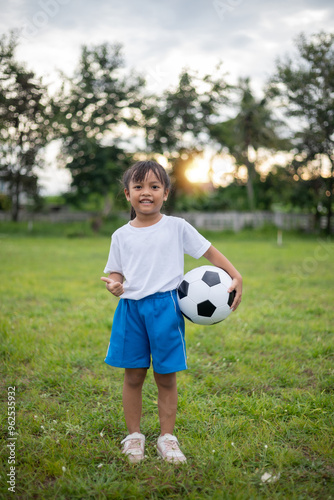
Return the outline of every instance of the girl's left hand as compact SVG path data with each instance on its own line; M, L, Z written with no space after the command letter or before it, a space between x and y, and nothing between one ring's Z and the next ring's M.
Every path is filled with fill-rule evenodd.
M242 293L242 280L241 276L233 279L231 285L228 290L228 294L234 290L236 291L236 294L233 302L231 306L231 310L235 311L239 305L241 301Z

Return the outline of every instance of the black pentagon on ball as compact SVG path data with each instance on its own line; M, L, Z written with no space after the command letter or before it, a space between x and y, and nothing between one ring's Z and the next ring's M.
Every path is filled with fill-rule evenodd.
M197 306L198 315L200 316L207 317L211 317L215 311L216 310L216 306L215 306L208 300L205 301L200 303Z
M178 288L178 295L180 299L181 299L187 296L188 295L189 283L185 280L183 280Z
M202 278L202 282L203 281L210 287L217 285L217 284L221 283L220 277L218 273L216 272L210 271L206 271L203 276Z
M236 293L236 292L234 289L233 291L229 293L228 304L231 308L231 306L234 300Z

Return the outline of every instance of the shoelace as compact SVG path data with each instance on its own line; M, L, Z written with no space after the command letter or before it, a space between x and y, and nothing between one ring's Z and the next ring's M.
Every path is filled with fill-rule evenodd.
M141 452L141 440L137 439L129 439L125 445L125 449L128 451L130 450L133 451L140 450ZM128 443L129 443L127 447L126 444Z
M164 442L167 451L180 451L178 445L179 444L175 441L166 440L165 443Z

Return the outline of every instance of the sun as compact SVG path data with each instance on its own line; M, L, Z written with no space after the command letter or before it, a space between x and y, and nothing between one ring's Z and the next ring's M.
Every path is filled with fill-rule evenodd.
M233 181L235 169L235 165L233 159L230 155L216 155L213 151L209 150L203 152L202 156L195 157L188 166L185 171L185 175L188 181L195 184L212 185L216 187L221 186L226 186Z
M192 183L196 183L201 184L209 182L209 165L208 161L203 158L195 158L190 164L185 171L185 175L188 180Z

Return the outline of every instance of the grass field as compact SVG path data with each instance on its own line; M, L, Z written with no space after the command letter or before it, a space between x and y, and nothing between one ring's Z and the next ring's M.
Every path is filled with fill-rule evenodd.
M155 446L159 431L157 412L157 391L150 371L144 387L142 431L147 437L146 460L139 465L129 465L120 452L120 442L127 434L121 406L122 371L107 366L104 361L117 299L108 294L99 279L107 258L110 240L106 237L41 236L35 228L35 236L12 234L8 227L0 236L1 352L1 498L38 499L320 499L334 498L333 422L334 356L333 328L334 320L334 244L325 239L285 234L283 247L277 247L274 231L208 235L211 240L235 265L244 276L244 295L241 307L224 322L207 328L186 322L189 370L178 374L179 406L175 432L188 459L187 465L175 466L157 459ZM185 270L207 263L189 258ZM15 481L15 493L8 491L10 477ZM9 419L7 409L15 412L15 422Z

